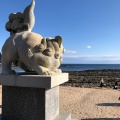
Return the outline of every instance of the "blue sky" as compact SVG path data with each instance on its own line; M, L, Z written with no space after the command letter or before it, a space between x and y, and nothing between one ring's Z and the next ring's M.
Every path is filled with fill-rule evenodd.
M120 64L120 0L35 0L36 3L35 8L36 23L32 31L40 34L44 37L53 37L57 35L61 35L63 39L63 45L66 50L64 54L63 61L63 63L71 63L94 64L98 63L103 64L109 63L107 64L116 64L116 63ZM31 0L18 0L1 0L0 9L0 48L1 50L2 46L7 38L9 37L9 33L5 30L5 24L8 20L8 15L13 12L23 12L24 8L31 3Z

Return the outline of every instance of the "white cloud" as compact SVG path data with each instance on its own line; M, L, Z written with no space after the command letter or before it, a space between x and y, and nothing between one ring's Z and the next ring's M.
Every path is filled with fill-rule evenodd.
M90 48L88 49L92 48L92 47L88 45L88 46L85 47L88 48Z
M65 53L68 54L76 54L77 52L78 51L70 50L65 50Z

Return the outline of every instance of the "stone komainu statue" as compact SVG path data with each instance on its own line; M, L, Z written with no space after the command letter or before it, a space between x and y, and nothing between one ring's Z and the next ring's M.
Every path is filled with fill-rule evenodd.
M21 68L26 71L35 71L39 74L50 75L52 74L61 72L61 70L57 68L60 66L60 65L62 61L62 55L64 51L64 49L62 45L62 40L61 36L57 36L54 38L44 38L40 35L31 31L33 27L35 22L34 11L35 2L36 1L32 0L32 3L27 7L26 8L22 14L21 12L15 13L11 13L9 16L9 20L6 24L6 30L10 32L10 37L7 39L2 48L2 74L15 74L15 71L11 69L11 64L14 63L18 65Z

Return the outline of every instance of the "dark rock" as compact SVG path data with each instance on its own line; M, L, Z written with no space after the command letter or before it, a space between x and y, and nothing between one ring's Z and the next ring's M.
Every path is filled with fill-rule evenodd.
M67 83L61 84L64 86L85 87L89 88L94 87L100 87L101 84L101 79L105 80L103 82L102 80L103 84L102 82L102 87L114 88L115 84L116 86L116 80L117 82L117 89L120 88L120 69L104 69L102 70L94 70L78 71L65 71L63 72L68 72L69 74L69 81Z

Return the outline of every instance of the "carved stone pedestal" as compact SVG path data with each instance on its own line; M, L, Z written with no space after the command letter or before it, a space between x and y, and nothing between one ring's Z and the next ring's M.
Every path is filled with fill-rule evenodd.
M2 86L2 120L71 120L71 115L69 114L63 113L59 113L59 85L67 81L68 81L68 74L66 73L61 73L63 74L58 74L50 76L32 75L0 75L0 83Z

